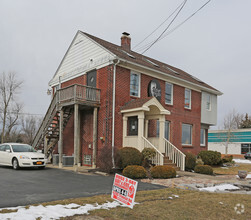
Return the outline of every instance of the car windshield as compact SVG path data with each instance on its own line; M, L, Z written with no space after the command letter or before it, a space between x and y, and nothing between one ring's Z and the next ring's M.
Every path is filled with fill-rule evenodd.
M36 152L36 151L32 146L28 145L12 145L13 152Z

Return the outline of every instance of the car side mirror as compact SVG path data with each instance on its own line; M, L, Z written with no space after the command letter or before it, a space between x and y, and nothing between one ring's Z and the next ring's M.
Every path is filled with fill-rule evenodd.
M10 153L11 152L8 148L6 151L6 152Z

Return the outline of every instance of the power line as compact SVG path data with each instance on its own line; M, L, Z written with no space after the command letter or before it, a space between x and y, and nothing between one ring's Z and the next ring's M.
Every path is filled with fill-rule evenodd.
M147 39L157 30L172 16L184 3L186 0L184 0L172 13L172 14L167 17L160 25L156 28L146 37L135 46L132 48L134 49L140 45L141 44Z
M187 1L188 0L185 0L183 4L175 16L171 21L169 24L160 35L149 47L142 52L142 54L143 54L151 48L161 37L167 30L171 25L180 13L181 11L184 7Z
M163 39L167 36L173 32L181 26L190 19L196 14L210 2L212 0L209 0L204 4L191 15L182 22L176 26L160 38L159 38L158 42L159 41ZM153 41L143 46L137 50L137 52L141 51L148 47L151 44L153 44L151 43L155 41Z

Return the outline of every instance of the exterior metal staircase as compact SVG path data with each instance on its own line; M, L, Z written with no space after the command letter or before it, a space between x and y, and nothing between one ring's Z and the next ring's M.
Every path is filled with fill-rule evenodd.
M99 106L100 102L100 90L95 88L76 84L71 86L58 90L54 95L49 107L33 141L32 146L37 149L45 148L45 141L47 146L46 148L46 152L43 152L47 155L47 159L51 155L59 139L59 124L60 118L59 111L63 110L64 114L63 115L63 130L68 122L74 111L74 104L79 104L83 106Z

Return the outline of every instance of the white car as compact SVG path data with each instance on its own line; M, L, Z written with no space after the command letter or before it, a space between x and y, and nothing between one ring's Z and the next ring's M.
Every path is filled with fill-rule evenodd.
M21 167L37 167L41 169L43 169L46 165L46 161L45 155L41 153L36 151L32 146L26 144L12 143L3 143L5 144L0 144L0 165L12 166L15 170L19 169Z

